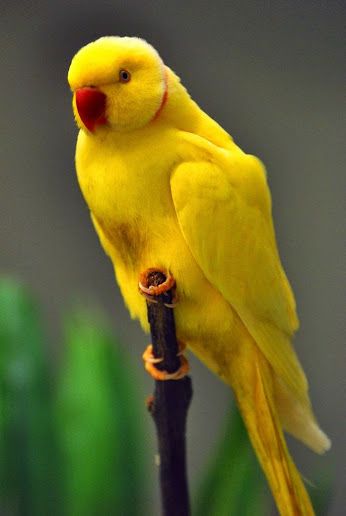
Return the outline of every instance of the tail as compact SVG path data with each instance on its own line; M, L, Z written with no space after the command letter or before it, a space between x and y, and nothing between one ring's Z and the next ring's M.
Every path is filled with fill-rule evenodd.
M274 385L275 403L280 419L285 430L301 441L316 453L322 454L330 449L331 442L327 435L323 432L316 421L307 392L306 391L305 399L297 400L281 380L276 375L274 378Z
M266 476L281 516L313 516L314 512L311 502L300 475L293 462L288 451L279 417L275 405L273 389L273 373L270 366L250 336L243 340L232 357L230 365L230 382L235 392L238 404L248 431L250 439Z

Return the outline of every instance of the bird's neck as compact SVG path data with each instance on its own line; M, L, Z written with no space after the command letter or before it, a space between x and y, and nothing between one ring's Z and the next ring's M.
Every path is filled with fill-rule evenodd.
M185 87L181 84L180 80L170 68L166 67L167 87L167 91L165 104L160 114L160 118L164 122L181 130L197 134L209 140L216 145L224 147L228 147L233 141L229 134L216 122L203 111L191 98Z

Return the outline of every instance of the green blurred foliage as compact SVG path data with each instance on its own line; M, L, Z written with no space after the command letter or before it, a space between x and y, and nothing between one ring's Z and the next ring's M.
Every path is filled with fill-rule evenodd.
M270 491L249 440L247 432L239 412L235 405L231 405L231 409L217 447L213 454L209 465L198 489L194 501L194 516L267 516L276 512ZM330 467L313 474L314 482L306 481L306 486L311 497L316 516L327 516L331 501L333 480L333 475Z
M145 468L147 451L143 445L145 425L141 424L140 406L144 399L136 390L132 371L126 354L100 317L80 309L69 315L64 325L64 350L62 360L57 372L51 370L37 305L25 289L11 279L1 279L0 284L0 513L6 516L145 516L143 509L148 488ZM265 481L251 447L241 417L234 407L193 504L195 516L265 516L271 513L271 499ZM320 489L312 488L311 493L317 515L321 516L327 513L331 493L332 475L318 475Z
M103 323L93 314L79 310L69 316L65 326L64 354L56 379L50 370L37 306L25 289L10 279L0 280L0 513L12 516L93 516L97 514L130 516L143 515L143 503L146 487L144 467L146 451L140 446L142 429L139 423L141 398L134 388L133 375L128 374L130 366L119 345Z
M70 317L66 329L66 351L63 365L57 387L57 424L59 440L63 459L65 484L64 488L65 514L69 516L77 515L116 514L141 514L141 505L144 483L143 450L139 447L140 439L140 425L138 425L138 405L140 397L135 395L133 384L133 375L128 374L129 366L123 352L105 328L90 322L95 318L85 313L79 312Z
M52 417L52 388L37 308L28 294L12 280L6 279L0 282L0 458L0 484L3 512L9 514L32 515L57 514L55 503L57 499L56 458Z
M241 417L236 407L232 406L231 414L226 423L222 437L197 494L195 502L195 516L208 516L212 515L219 516L267 516L270 512L270 506L271 502L269 492L265 480L251 446Z

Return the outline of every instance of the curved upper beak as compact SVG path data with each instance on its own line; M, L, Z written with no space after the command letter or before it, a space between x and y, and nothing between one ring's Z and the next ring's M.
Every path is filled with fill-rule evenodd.
M107 121L105 113L106 107L106 95L98 89L94 87L84 87L76 89L75 93L75 102L78 113L81 120L88 130L93 132L96 126L99 125L105 124Z

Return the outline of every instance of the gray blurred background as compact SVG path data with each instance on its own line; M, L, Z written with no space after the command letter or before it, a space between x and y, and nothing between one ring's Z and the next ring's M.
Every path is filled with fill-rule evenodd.
M310 380L312 400L321 425L333 440L333 449L322 458L289 439L295 459L305 477L332 472L335 479L330 516L344 515L345 499L345 327L343 323L344 236L343 200L345 168L345 89L344 76L346 4L340 1L297 1L253 2L249 1L179 2L61 0L57 2L3 0L0 8L1 96L0 272L13 274L31 286L43 305L53 360L59 359L59 319L76 297L91 305L100 304L108 314L117 333L133 356L133 370L139 377L143 400L153 384L143 371L140 356L148 340L135 322L130 320L113 279L112 267L103 253L89 221L88 212L79 192L74 171L74 147L77 132L73 122L66 73L73 54L84 44L102 35L137 35L145 38L157 48L164 60L181 78L195 100L232 135L243 149L259 156L267 166L277 233L282 259L296 294L301 325L296 341L298 352ZM191 483L194 487L219 436L220 425L229 407L230 392L199 363L192 359L192 371L195 395L189 417L188 440ZM149 512L157 511L157 490L153 478L153 491L148 502ZM148 445L153 456L155 450L154 431L148 419Z

